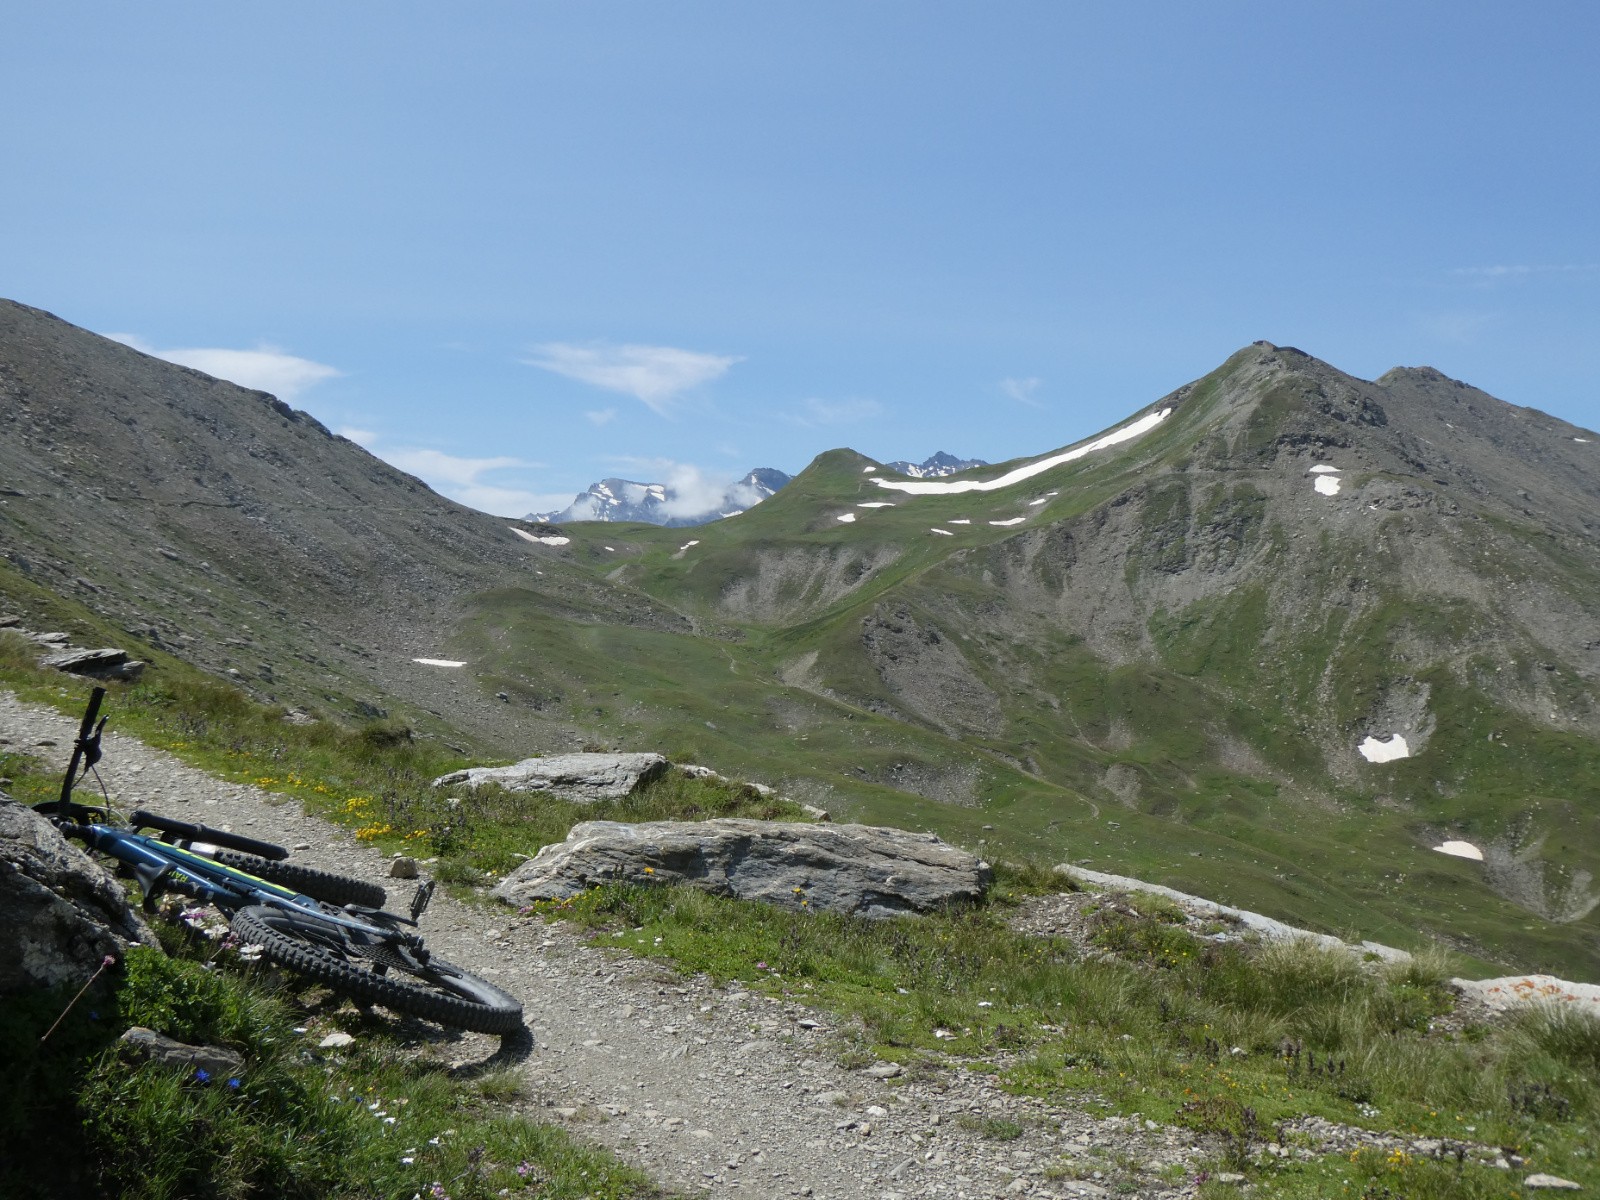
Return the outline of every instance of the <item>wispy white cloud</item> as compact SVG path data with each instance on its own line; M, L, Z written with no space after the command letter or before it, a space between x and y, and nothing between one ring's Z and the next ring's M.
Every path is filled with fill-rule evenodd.
M584 412L587 419L598 427L602 427L613 421L617 415L617 410L613 407L609 407L602 410L593 410Z
M541 493L502 479L489 478L497 473L534 470L544 465L510 456L471 457L454 455L429 448L385 445L379 433L345 426L337 431L397 468L417 476L439 493L467 506L499 516L521 517L533 512L556 510L564 507L572 500L569 493Z
M286 401L292 401L309 388L328 379L340 377L344 372L334 367L287 353L277 347L263 343L253 350L221 348L194 348L158 349L136 334L111 333L104 335L151 356L194 369L241 386L269 392Z
M1000 381L1001 391L1012 399L1031 407L1042 408L1043 404L1036 395L1043 381L1038 377L1015 378L1008 377Z
M747 508L763 499L755 489L735 486L740 476L666 458L621 457L611 460L639 481L664 484L669 494L662 511L670 518L698 516L718 510L727 502L737 509Z
M809 428L815 427L856 423L878 417L884 412L883 407L878 401L868 398L850 398L842 400L825 400L818 398L809 398L801 403L799 410L786 414L785 419L794 424Z
M740 357L703 353L671 347L634 344L614 345L603 343L580 344L553 342L533 347L533 355L523 362L593 386L633 396L659 414L666 416L672 401L685 392L722 377Z

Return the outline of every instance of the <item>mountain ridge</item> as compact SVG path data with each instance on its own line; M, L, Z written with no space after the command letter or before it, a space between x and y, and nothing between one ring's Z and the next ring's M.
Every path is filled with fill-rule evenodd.
M566 508L545 513L530 513L525 520L559 525L583 521L644 523L680 528L736 516L771 496L790 481L791 476L772 467L754 468L706 506L691 503L689 512L681 511L687 502L671 484L643 482L611 477L598 481L577 496Z
M379 712L513 756L592 744L653 748L739 773L841 814L1130 874L1331 933L1350 928L1394 945L1424 929L1488 959L1574 970L1600 963L1591 884L1600 867L1600 599L1600 479L1590 432L1416 367L1361 381L1294 349L1259 343L1076 446L918 483L984 483L990 490L904 492L872 482L882 466L851 450L828 451L760 506L690 531L636 523L538 526L466 511L268 398L150 358L31 309L0 304L0 465L5 482L0 593L13 608L101 614L139 642L180 655L264 697L358 716ZM1466 839L1486 852L1481 866L1432 854L1440 839ZM1360 746L1404 737L1407 756L1374 763ZM457 670L413 663L415 657L466 662Z

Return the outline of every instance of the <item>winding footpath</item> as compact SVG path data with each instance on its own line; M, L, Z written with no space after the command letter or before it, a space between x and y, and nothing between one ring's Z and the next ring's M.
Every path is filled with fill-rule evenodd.
M1197 1163L1208 1155L1188 1131L1131 1118L1102 1118L1004 1093L988 1070L952 1064L895 1078L888 1063L855 1070L837 1065L845 1045L830 1014L674 972L664 964L593 947L575 930L439 895L423 922L428 944L448 959L499 984L523 1000L531 1041L452 1034L430 1048L465 1073L515 1066L524 1076L523 1097L508 1106L534 1120L559 1122L679 1193L717 1198L811 1197L815 1200L1132 1196L1160 1200L1194 1196ZM108 731L99 773L122 811L140 806L285 844L307 865L392 885L391 902L403 904L412 885L387 878L389 860L339 827L304 814L296 802L254 787L221 781L135 739ZM77 722L0 690L0 746L65 764ZM1021 1126L1021 1136L1001 1141L982 1136L986 1121Z

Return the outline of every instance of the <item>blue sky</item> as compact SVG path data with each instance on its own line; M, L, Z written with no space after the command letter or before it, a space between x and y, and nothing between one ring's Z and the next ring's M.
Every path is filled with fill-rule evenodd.
M844 444L886 460L946 450L996 461L1059 447L1106 427L1259 338L1295 345L1362 377L1421 363L1586 426L1600 425L1600 13L1592 4L1370 3L758 3L278 3L271 5L13 3L0 42L0 294L285 397L458 499L503 514L556 505L606 474L708 486L759 465L798 471L818 452Z

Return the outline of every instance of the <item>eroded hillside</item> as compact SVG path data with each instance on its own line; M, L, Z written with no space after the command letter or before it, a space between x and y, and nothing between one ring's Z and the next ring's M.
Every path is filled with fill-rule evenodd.
M1070 448L937 479L908 480L850 450L829 451L774 497L736 518L686 531L617 523L542 529L465 510L275 400L145 356L18 304L0 305L2 587L8 606L103 630L230 677L259 697L356 716L381 712L507 757L586 744L661 749L760 780L845 816L937 831L1005 857L1063 858L1151 879L1314 927L1399 943L1430 933L1497 962L1600 969L1593 876L1600 873L1600 472L1600 437L1418 368L1363 382L1294 350L1258 342L1099 437ZM1482 864L1433 852L1446 838L1479 846Z

